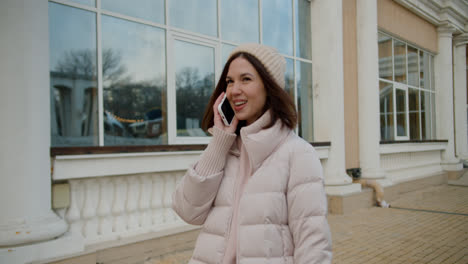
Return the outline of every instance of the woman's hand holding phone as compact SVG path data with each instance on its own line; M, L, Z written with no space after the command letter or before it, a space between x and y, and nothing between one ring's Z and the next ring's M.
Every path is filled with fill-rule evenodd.
M225 125L219 112L218 107L221 103L224 97L225 93L223 91L218 97L213 106L214 118L214 125L220 129L228 133L233 133L235 132L237 127L238 121L237 116L236 118L235 114L230 125L228 126Z

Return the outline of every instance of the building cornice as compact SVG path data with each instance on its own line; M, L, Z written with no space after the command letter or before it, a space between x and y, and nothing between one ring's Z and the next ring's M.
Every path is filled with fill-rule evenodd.
M459 34L467 32L468 28L468 0L393 0L437 27L448 25L452 26L456 29L454 33Z

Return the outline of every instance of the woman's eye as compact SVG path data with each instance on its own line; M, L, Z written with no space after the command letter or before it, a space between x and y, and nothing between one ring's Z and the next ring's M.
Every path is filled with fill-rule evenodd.
M231 80L226 80L226 82L228 85L233 83L233 81Z
M246 77L242 79L244 82L252 80L248 77Z

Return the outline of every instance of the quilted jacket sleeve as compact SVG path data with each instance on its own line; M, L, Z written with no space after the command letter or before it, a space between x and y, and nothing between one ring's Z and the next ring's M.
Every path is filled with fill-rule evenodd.
M202 225L206 218L215 198L224 173L224 167L226 160L227 154L237 135L226 133L219 129L214 128L213 133L213 137L197 163L189 168L184 176L178 184L173 194L172 207L179 216L187 223L195 225Z
M293 237L294 247L294 264L331 263L332 255L331 240L331 236L327 219L327 202L323 184L323 178L322 167L318 156L314 149L308 143L304 142L300 147L296 148L291 156L290 165L290 177L288 187L287 199L288 203L288 215L289 227Z

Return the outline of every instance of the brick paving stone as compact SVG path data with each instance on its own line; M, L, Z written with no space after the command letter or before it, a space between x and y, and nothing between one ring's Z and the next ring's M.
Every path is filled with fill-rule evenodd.
M391 203L392 208L380 208L376 207L361 209L345 215L329 215L329 222L332 234L333 244L333 264L374 263L459 263L468 264L468 187L445 185L440 185L404 194ZM144 264L178 264L187 263L192 253L193 245L191 249L170 253L147 260ZM398 209L394 207L416 209L412 210Z

